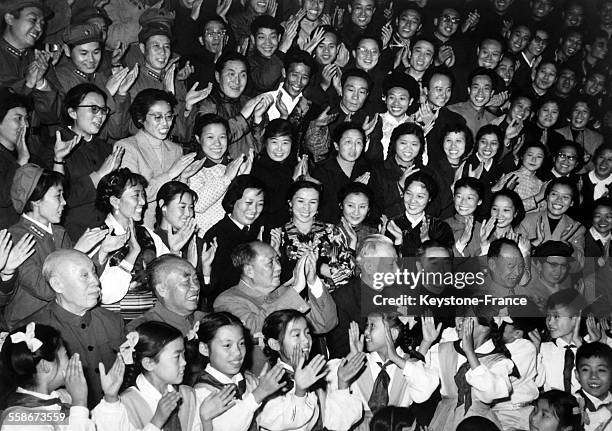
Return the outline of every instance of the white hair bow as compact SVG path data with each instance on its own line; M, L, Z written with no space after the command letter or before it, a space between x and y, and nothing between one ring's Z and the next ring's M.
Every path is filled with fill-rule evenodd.
M35 322L30 322L26 327L26 333L18 332L10 336L12 344L16 344L21 342L25 342L27 346L32 353L36 352L43 344L39 339L35 338Z
M198 337L197 333L199 329L200 325L200 321L196 321L194 324L193 328L189 330L187 335L187 339L190 340L198 339Z
M133 358L133 354L135 347L139 340L139 335L137 331L133 331L128 333L126 337L126 341L119 346L120 354L123 360L126 365L131 365L134 363Z
M494 316L493 319L499 328L505 321L505 323L512 324L514 323L512 318L509 316Z

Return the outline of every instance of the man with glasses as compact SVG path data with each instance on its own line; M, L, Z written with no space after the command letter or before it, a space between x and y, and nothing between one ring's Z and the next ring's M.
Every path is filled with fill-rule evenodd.
M465 58L465 52L460 43L460 39L457 36L461 21L461 17L458 11L453 8L444 8L434 20L434 27L432 41L438 53L435 60L435 65L443 65L447 67L453 67L458 59Z
M518 56L519 65L515 73L513 80L513 84L518 87L525 88L529 86L531 72L534 65L541 61L542 54L548 45L550 36L546 30L542 28L535 28L531 38L526 47L522 50Z
M573 260L572 256L573 248L569 243L561 241L550 240L544 242L536 247L532 255L532 276L530 281L520 292L532 299L540 309L545 310L546 301L550 295L564 289L571 288L571 277L568 276L569 272L570 264Z

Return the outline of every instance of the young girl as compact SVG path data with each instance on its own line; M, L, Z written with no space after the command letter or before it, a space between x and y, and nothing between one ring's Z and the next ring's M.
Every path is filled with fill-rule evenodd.
M303 314L295 310L280 310L272 313L265 319L262 330L265 340L264 352L267 356L272 367L279 363L286 371L286 391L267 400L256 419L257 425L264 430L288 430L311 431L318 422L324 427L334 430L345 430L350 428L362 418L362 403L359 397L350 393L349 385L363 366L365 358L363 354L355 353L341 360L335 373L331 371L326 373L326 362L322 355L317 355L306 364L312 345L312 339L307 321ZM314 389L315 384L327 374L327 388Z
M589 219L592 213L594 202L596 200L609 195L609 185L612 184L612 147L608 144L599 146L595 151L593 157L594 165L594 169L580 177L582 184L581 192L582 200L581 204L583 215L581 219L585 225L589 223Z
M537 171L541 168L546 157L547 151L543 144L535 142L526 144L522 147L518 155L519 160L521 160L521 167L518 169L503 176L493 188L493 191L498 191L505 187L512 189L517 193L523 202L523 205L526 211L537 211L536 201L540 202L544 193L544 182L536 176Z
M529 238L528 232L520 225L525 216L525 212L522 201L516 192L508 189L504 189L495 193L492 198L489 219L482 222L480 233L481 244L480 248L482 256L488 252L489 245L493 240L506 237L516 240L520 237Z
M274 394L286 384L282 381L285 371L279 363L269 369L265 367L259 379L249 373L241 374L246 354L245 329L241 321L235 316L227 312L210 313L201 321L198 332L199 346L199 351L207 360L206 368L196 381L194 387L198 404L202 403L205 398L211 394L229 386L234 393L236 398L231 408L213 420L210 425L213 430L226 431L245 431L251 428L254 415L266 398Z
M349 339L351 354L363 351L365 339L366 355L366 366L351 385L352 392L361 399L365 413L357 429L362 430L368 430L372 416L388 405L399 407L408 407L414 402L421 403L428 400L440 382L435 373L425 367L423 363L411 358L406 359L404 352L399 345L403 335L404 327L400 320L397 312L386 313L382 312L373 312L368 315L364 334L360 336L358 324L351 321L349 332ZM336 365L338 360L334 360L329 363L330 368Z
M430 239L437 241L449 248L454 245L454 238L450 227L444 222L437 218L426 214L426 209L430 202L437 197L438 188L432 177L423 172L417 172L406 178L403 193L405 211L403 215L392 220L387 227L389 237L393 239L396 246L404 257L415 256L418 249L423 242Z
M33 322L12 332L4 341L1 353L3 393L0 398L5 398L0 404L0 409L4 410L0 418L0 430L7 431L32 426L32 420L27 421L21 418L37 415L41 418L36 423L35 430L95 430L94 424L89 418L89 411L87 407L87 398L88 390L79 355L75 353L69 360L61 336L54 328L44 325L37 325Z
M497 326L493 319L493 310L478 310L466 309L467 313L455 318L456 327L459 338L456 342L443 342L428 350L433 337L424 338L419 350L426 353L427 368L433 370L440 379L442 399L434 414L430 427L435 430L454 430L463 418L471 416L483 416L500 425L490 408L493 401L509 396L511 389L510 376L514 371L515 367L499 336ZM492 317L475 317L475 315L488 315Z
M470 154L473 144L473 135L469 128L463 124L449 125L444 129L440 145L444 151L444 156L438 160L432 160L431 165L441 175L445 187L452 190L454 182L461 176L461 166L467 154Z
M475 215L479 207L482 203L482 197L484 193L484 187L478 179L470 177L466 177L458 180L454 186L454 202L456 214L451 218L445 220L452 230L455 242L454 248L453 248L455 256L475 257L480 255L480 233L481 223L475 219Z
M194 136L201 148L201 153L207 158L202 168L188 180L189 187L196 192L199 198L195 206L195 218L201 236L205 234L212 226L223 218L225 214L222 204L222 200L231 181L239 174L249 174L252 161L243 164L242 156L230 162L227 152L228 146L228 134L229 126L226 120L215 114L205 114L197 119L193 129Z
M165 323L152 321L141 324L135 331L128 334L127 340L121 347L121 355L127 364L133 363L133 369L125 377L128 388L117 396L123 379L122 364L118 359L107 375L103 367L99 370L105 397L91 413L99 431L129 431L153 426L159 429L191 431L200 430L200 419L195 394L191 387L181 385L186 364L184 355L185 349L182 333L177 329Z
M537 400L533 409L529 417L529 431L583 431L582 417L578 403L575 397L570 394L560 390L549 390L541 394Z
M334 232L338 234L345 245L355 252L366 237L377 232L377 228L368 224L368 218L370 207L370 203L373 198L371 189L367 186L358 182L351 182L340 190L338 197L342 214L341 220L335 227Z

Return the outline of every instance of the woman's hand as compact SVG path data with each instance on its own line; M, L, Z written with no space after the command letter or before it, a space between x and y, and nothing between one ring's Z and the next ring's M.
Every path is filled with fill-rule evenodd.
M392 220L388 222L387 227L387 231L390 232L394 239L394 245L399 246L403 244L403 234L402 230L398 227L394 220Z
M190 178L200 171L204 164L207 158L203 158L200 160L195 160L183 170L179 177L179 181L180 181L186 184Z
M326 362L325 358L319 354L314 357L306 366L304 366L305 360L305 356L300 352L299 352L300 356L296 367L294 376L295 382L295 395L299 397L304 396L309 388L320 379L326 375L327 371L325 368ZM299 351L300 347L296 346Z
M205 243L203 246L201 258L202 270L204 276L210 276L211 272L212 263L214 260L218 246L216 236L209 245Z
M433 315L432 316L421 317L422 333L423 341L427 343L431 346L439 337L441 332L442 326L441 321L436 327Z
M200 407L199 412L200 418L202 422L211 421L225 412L235 405L235 401L234 398L236 393L236 389L235 385L226 385L221 389L209 394L203 401Z
M473 338L474 324L474 320L470 317L466 317L463 321L462 345L465 352L468 353L474 353L474 342Z
M87 406L88 388L86 380L84 376L82 365L79 354L75 353L69 360L65 373L65 386L72 399L72 405L85 407Z
M538 329L534 329L528 333L529 338L535 347L537 352L539 353L540 352L540 348L542 341L541 335Z
M79 142L81 138L81 134L78 134L71 139L64 141L61 138L61 134L59 130L56 133L56 141L54 147L54 161L63 162L65 158L69 155Z
M344 358L341 361L337 371L338 383L338 389L348 389L352 381L362 370L366 362L366 355L362 352L351 352Z
M17 139L15 147L15 150L17 154L17 163L21 166L27 164L30 158L30 153L26 143L26 138L25 140L27 130L27 126L23 126L18 129L17 135Z
M238 171L238 175L243 175L250 174L253 164L255 155L254 154L254 150L250 147L248 154L244 163L240 166Z
M205 99L209 96L212 90L212 84L210 81L205 89L200 90L196 90L200 82L195 82L194 84L187 93L185 97L185 110L187 114L196 104Z
M353 227L349 221L343 216L341 218L341 223L347 235L349 242L348 246L351 250L355 250L356 249L358 240L357 235Z
M421 222L420 235L421 243L423 243L430 239L429 232L429 230L430 222L426 215Z
M103 177L109 174L120 167L125 150L123 146L115 146L111 154L106 157L104 161L100 167L96 172L97 176L97 180L95 184L97 187L97 182Z
M157 427L157 428L162 429L164 425L168 420L173 411L176 409L182 397L179 392L174 391L172 392L167 392L162 396L157 405L154 416L151 420L151 424Z
M93 229L87 229L83 234L77 241L74 247L74 249L82 252L86 254L88 253L108 235L108 229L95 228Z
M282 230L279 226L279 228L275 228L270 231L270 244L274 249L277 253L280 253L280 248L282 241Z
M471 240L474 226L474 215L470 215L465 218L465 226L461 236L460 237L457 242L458 245L462 246L462 250L466 247ZM459 249L459 246L456 247Z
M331 107L328 106L314 121L314 124L318 127L323 127L327 126L335 121L338 115L337 113L329 113Z
M176 160L166 172L167 176L172 180L180 177L184 170L191 165L191 163L195 160L196 154L195 152L182 156Z
M125 365L120 355L118 354L112 366L107 373L104 365L101 361L99 364L100 381L104 396L105 401L109 403L113 403L119 400L118 394L122 384L125 370Z
M180 255L182 250L195 233L196 229L196 223L194 218L192 217L175 233L173 233L173 229L171 228L167 230L168 240L168 245L171 252L175 254Z
M358 353L363 352L364 344L364 334L360 334L359 326L356 321L351 321L350 324L348 333L349 341L349 347L351 353Z
M543 243L545 240L545 229L543 217L539 217L537 221L536 222L536 238L533 242L533 245L536 247Z
M13 245L8 254L8 257L5 261L4 269L0 261L0 270L5 273L8 274L14 273L26 260L36 252L35 246L37 245L32 234L25 234L17 243ZM9 240L9 246L10 244L10 234L7 232Z
M259 383L252 393L257 403L262 403L267 398L277 392L286 385L286 382L282 381L285 371L284 367L278 362L274 367L270 368L268 363L266 363L261 372L259 378Z
M303 154L300 158L298 155L298 162L294 170L293 177L292 176L293 181L297 181L298 178L305 175L308 175L308 156L307 154Z

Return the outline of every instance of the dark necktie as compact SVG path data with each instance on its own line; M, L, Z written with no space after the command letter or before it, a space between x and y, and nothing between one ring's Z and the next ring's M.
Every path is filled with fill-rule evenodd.
M203 383L218 389L224 388L227 384L222 383L217 379L208 373L208 372L204 372L197 378L196 383ZM236 392L235 394L236 398L241 399L246 390L246 379L243 379L237 383L239 384L231 384L236 387Z
M571 394L571 377L574 366L575 355L571 348L576 347L572 344L570 345L566 345L565 348L564 362L563 377L564 391Z
M241 230L243 234L248 235L249 231L249 226L247 226L245 225Z
M387 406L389 402L388 388L390 383L390 377L386 370L387 367L394 362L388 361L384 364L377 362L381 369L374 383L372 392L368 402L368 405L372 413L374 414L380 409Z

